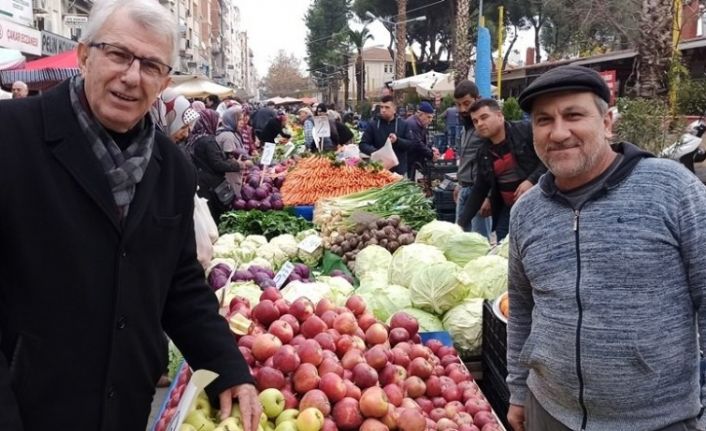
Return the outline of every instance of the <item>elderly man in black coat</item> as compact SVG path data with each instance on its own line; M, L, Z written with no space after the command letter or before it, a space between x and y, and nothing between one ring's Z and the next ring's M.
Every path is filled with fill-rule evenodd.
M238 398L248 431L255 431L262 410L249 371L223 318L218 315L217 298L209 291L196 256L193 219L193 199L196 183L195 172L177 147L155 129L147 110L169 81L170 65L175 60L176 21L159 3L140 0L97 0L77 51L81 74L38 97L0 102L0 123L7 125L0 140L0 201L4 204L0 224L0 431L79 430L145 430L156 382L166 366L165 331L174 341L194 369L209 369L220 375L207 389L214 402L220 401L221 415L229 414L233 397Z

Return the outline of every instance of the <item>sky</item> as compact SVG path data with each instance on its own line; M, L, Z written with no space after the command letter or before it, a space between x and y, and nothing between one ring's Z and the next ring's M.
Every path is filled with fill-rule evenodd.
M255 67L260 78L266 75L268 68L280 49L293 54L301 60L301 70L306 73L306 43L307 29L303 18L313 0L234 0L233 3L241 9L241 24L248 33L250 46L253 51ZM371 22L368 27L375 39L367 42L366 46L387 46L389 42L389 34L380 22ZM522 35L513 48L518 50L520 54L510 59L524 59L524 54L526 47L534 45L531 31ZM359 29L360 25L353 24L352 28Z

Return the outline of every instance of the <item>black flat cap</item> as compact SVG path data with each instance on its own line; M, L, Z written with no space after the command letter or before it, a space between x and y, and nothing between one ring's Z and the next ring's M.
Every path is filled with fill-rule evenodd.
M597 71L583 66L575 65L567 65L554 68L542 74L525 89L520 95L518 101L522 109L526 112L531 112L532 104L538 96L550 93L569 90L580 91L588 91L593 92L608 103L610 102L610 91L604 79Z

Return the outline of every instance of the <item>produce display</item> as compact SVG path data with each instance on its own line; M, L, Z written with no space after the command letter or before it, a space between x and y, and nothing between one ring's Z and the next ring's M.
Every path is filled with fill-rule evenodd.
M350 166L343 164L336 163L330 159L322 156L310 156L299 160L293 168L287 173L286 180L281 189L284 205L288 206L305 205L312 205L324 198L341 196L368 189L381 187L399 180L400 176L386 170L376 169L372 167Z
M233 211L223 214L220 219L219 230L220 234L233 233L240 233L244 235L263 235L269 239L279 235L288 234L296 235L300 232L312 229L313 227L312 223L301 217L295 215L289 211L265 211L254 210L250 211Z
M244 175L242 188L236 195L233 201L233 208L237 210L253 210L258 209L262 211L276 210L280 210L284 208L284 204L280 193L280 189L283 185L286 172L292 162L288 162L265 168L258 166L252 166Z

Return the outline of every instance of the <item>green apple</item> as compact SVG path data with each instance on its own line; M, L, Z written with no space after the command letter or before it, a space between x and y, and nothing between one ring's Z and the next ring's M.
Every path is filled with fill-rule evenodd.
M217 431L241 431L242 429L237 419L233 417L229 417L220 422L216 430Z
M324 421L324 417L321 411L313 407L305 409L301 411L296 420L296 424L298 431L319 431L323 427Z
M204 413L204 411L198 409L190 412L187 416L184 422L193 426L196 430L201 431L214 431L216 426Z
M274 424L268 421L263 427L264 431L274 431L275 429L275 428Z
M263 412L261 415L260 422L258 423L264 427L265 427L268 421L268 419L267 415Z
M231 414L230 416L237 419L241 422L242 415L240 409L239 404L233 404L232 407Z
M260 404L262 404L264 413L270 418L275 418L284 410L285 404L285 400L284 396L280 390L273 388L263 390L259 395Z
M292 420L285 420L287 421L280 422L275 429L275 431L298 431L298 429L296 423Z
M179 431L197 431L192 425L184 423L179 427Z
M212 412L211 406L209 401L206 397L206 399L199 397L197 397L196 403L195 405L195 409L203 411L203 412L206 417L210 417Z
M276 421L276 425L278 425L283 422L286 421L295 421L299 413L299 410L295 409L288 409L284 411L277 417Z

